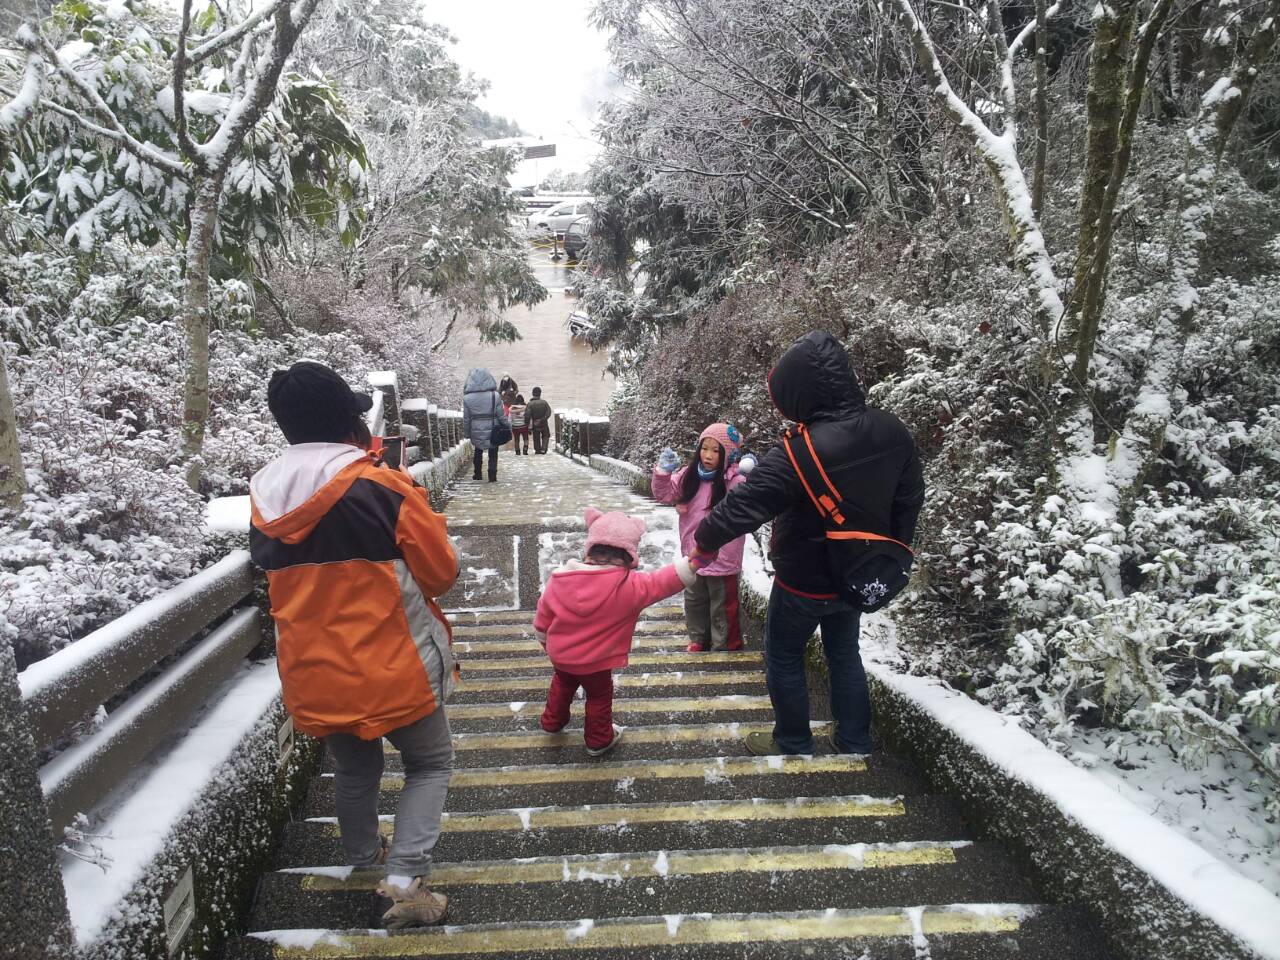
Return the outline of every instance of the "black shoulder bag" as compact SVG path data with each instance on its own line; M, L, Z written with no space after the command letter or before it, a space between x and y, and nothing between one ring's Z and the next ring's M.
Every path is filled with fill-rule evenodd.
M505 421L497 416L497 398L495 393L494 399L493 414L494 421L491 431L491 446L498 447L503 445L511 440L513 436L509 421Z
M860 510L844 499L829 478L818 457L806 428L800 425L784 434L783 444L807 494L822 519L825 530L828 566L841 598L862 612L871 613L886 607L907 585L914 555L909 546L890 537L858 529L858 524L851 519Z

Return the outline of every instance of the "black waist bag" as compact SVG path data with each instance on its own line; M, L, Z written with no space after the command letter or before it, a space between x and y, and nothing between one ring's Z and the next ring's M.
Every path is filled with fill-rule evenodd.
M823 521L829 572L836 584L840 598L861 612L872 613L884 608L906 587L914 557L910 547L890 537L861 529L855 519L860 511L844 499L827 476L804 426L800 424L794 431L788 430L783 438L783 444L806 492Z

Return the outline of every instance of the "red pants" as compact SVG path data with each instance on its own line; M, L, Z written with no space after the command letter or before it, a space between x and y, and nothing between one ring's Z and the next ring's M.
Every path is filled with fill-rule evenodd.
M550 732L560 731L570 719L570 706L579 687L583 687L586 697L584 737L587 746L594 749L605 746L611 742L614 736L612 724L612 699L613 687L611 669L583 675L575 675L556 668L551 682L546 705L540 721L543 729Z

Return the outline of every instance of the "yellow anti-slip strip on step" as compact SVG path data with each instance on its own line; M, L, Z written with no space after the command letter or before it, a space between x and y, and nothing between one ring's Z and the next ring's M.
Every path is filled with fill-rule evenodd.
M729 686L741 684L764 684L766 675L761 671L740 671L694 672L673 671L659 673L623 674L614 678L614 687L626 689L645 689L657 687L705 686ZM464 678L457 688L464 692L497 692L523 690L546 691L549 682L546 677L493 677L489 678Z
M551 806L467 813L445 813L442 828L446 833L533 830L671 823L755 822L823 819L880 818L906 815L902 797L890 799L853 795L815 798L796 797L784 800L753 799L738 801L698 801L687 803L606 804L575 807ZM329 833L336 838L339 834L335 818L321 817L308 821L325 824ZM379 820L379 831L390 836L393 826L393 817Z
M497 624L531 624L534 614L534 610L502 609L500 610L445 610L446 614L452 625L463 626ZM638 622L661 621L674 621L678 624L684 617L684 610L682 606L674 605L662 605L646 608Z
M710 663L721 664L732 663L747 667L757 666L763 663L761 653L754 651L689 653L682 651L673 653L653 654L635 654L628 659L631 667L663 667L688 668ZM534 657L491 659L463 659L462 668L464 676L479 672L492 672L506 670L521 669L545 672L549 677L551 669L550 661L543 655Z
M461 639L477 637L526 634L533 637L532 615L529 620L523 623L481 623L477 624L459 623L452 626L454 637ZM636 623L635 633L666 633L679 632L679 621L641 620Z
M1021 921L1035 909L1017 905L982 904L890 910L834 910L763 914L697 914L654 917L445 927L389 937L383 931L282 931L251 934L274 944L274 957L294 958L423 957L466 954L520 953L708 945L756 944L927 937L933 935L1013 933L1019 929Z
M867 763L861 758L841 755L809 756L776 756L705 759L707 758L666 761L638 760L623 762L518 766L513 767L460 769L453 772L449 785L453 789L543 784L690 779L713 781L742 776L803 775L865 772ZM403 784L403 774L387 774L381 781L384 790L398 790ZM324 778L333 778L333 773L325 773Z
M599 882L746 873L789 873L944 866L956 864L955 848L970 845L968 841L864 844L766 848L661 851L642 853L611 853L433 865L430 875L430 887L566 882ZM298 875L302 891L370 891L386 876L386 870L324 867L284 869L280 873Z
M773 710L768 696L729 695L721 697L625 699L613 701L614 716L633 714L666 713L742 712ZM543 700L490 704L451 704L446 708L450 719L497 719L516 716L539 716L545 707Z
M772 732L773 722L733 722L725 723L639 726L628 727L624 743L633 744L711 742L740 739L751 733ZM582 745L583 729L574 727L552 735L541 731L522 733L485 733L453 734L453 744L456 752L550 749ZM384 743L384 750L389 756L399 753L390 743ZM816 734L828 724L816 721L811 724Z
M541 653L542 648L536 639L476 640L463 640L459 639L454 641L453 648L455 653L460 656L487 654L501 654L520 655ZM632 650L666 651L670 654L685 653L689 638L682 633L669 635L641 637L634 638Z

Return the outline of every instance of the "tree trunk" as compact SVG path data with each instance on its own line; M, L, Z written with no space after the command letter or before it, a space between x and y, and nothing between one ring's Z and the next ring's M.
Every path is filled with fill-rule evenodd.
M21 459L15 412L7 377L4 342L0 339L0 506L17 511L20 507L23 494L28 491Z
M1047 159L1048 125L1047 65L1046 60L1047 42L1047 0L1035 0L1036 20L1036 48L1034 57L1036 86L1035 97L1036 140L1033 167L1032 202L1033 213L1038 219L1042 214Z
M1180 379L1186 342L1194 326L1199 298L1195 287L1206 230L1213 213L1213 186L1225 147L1280 36L1280 0L1270 0L1258 16L1259 26L1228 68L1204 93L1198 114L1190 127L1182 180L1178 231L1171 244L1172 278L1164 306L1157 319L1146 354L1147 364L1138 398L1117 441L1109 470L1116 483L1132 497L1151 474L1163 450L1167 427L1176 412L1174 396Z
M1078 321L1073 374L1078 390L1087 390L1089 370L1097 339L1109 275L1111 242L1114 230L1114 218L1121 188L1127 176L1132 152L1133 134L1141 108L1156 42L1172 6L1172 0L1157 0L1149 17L1143 24L1126 71L1120 113L1111 145L1111 166L1105 181L1105 189L1093 223L1093 246L1087 257L1083 247L1079 248L1074 296ZM1085 226L1082 218L1080 235L1083 242ZM1090 142L1090 162L1094 158Z
M1096 19L1096 31L1092 44L1086 103L1088 122L1086 161L1078 215L1079 231L1073 291L1068 327L1072 336L1077 390L1085 389L1086 381L1080 371L1087 371L1097 334L1098 316L1101 306L1100 276L1105 272L1101 259L1098 240L1103 204L1114 167L1125 101L1126 71L1139 0L1112 0L1096 8L1104 13Z
M186 346L186 376L184 390L184 413L181 456L186 464L186 480L193 490L198 490L203 473L201 456L209 409L209 310L208 299L209 271L220 202L221 178L201 178L195 186L195 200L191 209L191 225L186 248L186 270L182 315Z

